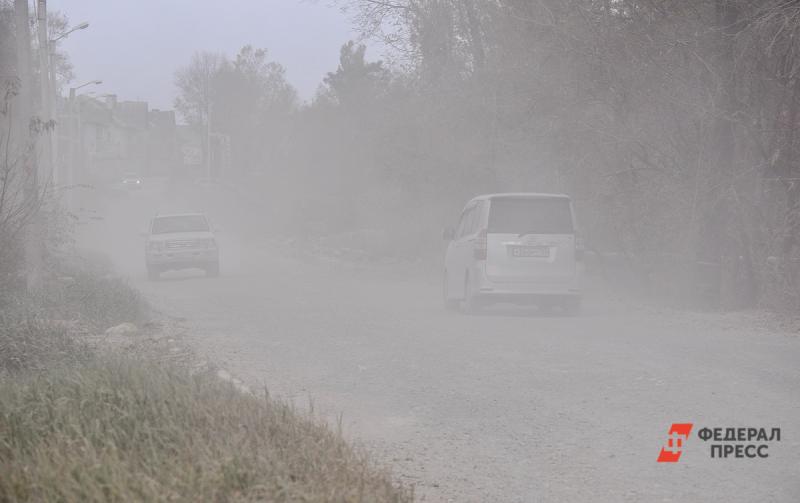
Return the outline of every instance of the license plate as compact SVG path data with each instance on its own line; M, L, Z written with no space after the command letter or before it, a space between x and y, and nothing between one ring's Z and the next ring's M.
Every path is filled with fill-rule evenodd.
M550 248L547 246L509 246L509 252L512 257L519 258L529 258L533 257L538 258L548 258L550 254Z

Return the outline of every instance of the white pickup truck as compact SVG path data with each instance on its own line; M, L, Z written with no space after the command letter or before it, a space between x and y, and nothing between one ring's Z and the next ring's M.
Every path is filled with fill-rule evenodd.
M219 250L216 240L205 215L198 213L159 215L153 218L150 224L145 245L145 260L149 279L154 280L159 279L161 273L167 271L194 268L204 269L208 276L218 276L220 271L219 262Z

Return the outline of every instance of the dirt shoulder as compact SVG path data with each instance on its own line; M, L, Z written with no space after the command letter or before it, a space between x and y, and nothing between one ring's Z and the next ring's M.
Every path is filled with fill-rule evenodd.
M441 310L437 279L396 269L352 268L260 255L230 265L222 277L210 280L189 274L142 286L165 311L186 318L196 351L211 356L252 388L264 388L305 408L311 402L317 413L342 426L347 437L370 450L408 482L423 501L632 501L653 500L708 501L712 499L794 501L800 492L791 475L800 465L796 444L784 441L767 463L721 463L708 458L707 447L697 443L686 455L686 470L666 472L654 462L669 423L684 420L709 425L782 426L787 431L800 430L800 401L795 392L800 383L800 341L791 330L776 330L757 313L691 313L662 308L599 291L587 291L585 314L579 317L543 316L531 311L498 308L481 316L452 315Z

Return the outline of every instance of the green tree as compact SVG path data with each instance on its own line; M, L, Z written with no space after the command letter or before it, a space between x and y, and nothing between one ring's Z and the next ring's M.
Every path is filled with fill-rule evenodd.
M365 58L366 46L349 41L340 48L339 66L335 72L328 73L324 80L324 86L321 97L327 98L347 111L352 112L364 112L386 93L390 78L390 73L383 65L382 61L367 62Z

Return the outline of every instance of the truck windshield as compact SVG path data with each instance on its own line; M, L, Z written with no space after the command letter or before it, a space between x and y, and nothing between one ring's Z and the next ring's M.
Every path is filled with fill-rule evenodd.
M488 229L488 233L539 234L570 234L574 232L570 202L568 198L544 197L507 197L491 199Z
M188 215L186 216L177 216L159 217L154 219L152 227L152 234L176 233L183 232L207 232L209 229L208 223L205 217L201 215Z

